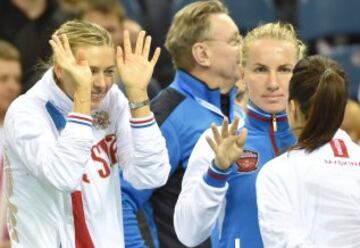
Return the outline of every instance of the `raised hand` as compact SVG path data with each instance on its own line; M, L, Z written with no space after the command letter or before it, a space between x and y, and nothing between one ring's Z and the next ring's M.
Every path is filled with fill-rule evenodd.
M229 121L225 116L221 129L221 133L219 133L217 126L213 123L211 127L213 135L213 138L209 137L210 136L206 137L208 143L214 152L215 154L215 162L217 166L221 169L225 170L229 168L237 159L239 159L243 151L243 146L246 140L247 131L244 127L238 136L237 132L239 120L236 116L234 121L231 125L229 130Z
M76 56L73 53L70 47L67 36L64 34L59 37L54 34L49 42L52 48L55 65L61 67L61 77L67 80L71 80L74 86L75 90L79 88L89 88L91 91L91 82L92 76L90 68L85 56L84 50L78 49Z
M160 48L156 48L153 57L149 60L150 47L151 43L151 36L145 36L145 31L141 31L138 35L134 51L133 49L132 49L128 31L124 31L124 50L118 45L117 52L117 63L120 76L127 90L142 90L146 91L148 85L150 81L154 68L154 67L157 62L160 55Z

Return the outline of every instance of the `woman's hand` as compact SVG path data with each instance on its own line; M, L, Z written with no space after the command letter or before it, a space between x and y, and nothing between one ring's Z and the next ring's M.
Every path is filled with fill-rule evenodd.
M70 47L67 36L64 34L59 37L54 34L49 42L52 48L55 65L61 69L61 77L63 81L68 81L69 79L74 86L75 91L79 88L89 88L91 91L91 86L92 74L88 63L85 57L84 51L79 48L75 57Z
M237 159L239 159L243 151L243 147L246 140L247 131L244 127L239 135L237 132L239 120L236 116L229 130L228 125L229 123L228 118L225 117L221 129L221 133L219 133L218 127L213 123L211 126L213 137L206 137L208 143L214 152L215 154L215 163L220 169L225 170L229 168Z
M117 51L117 64L119 73L122 80L125 86L130 100L144 100L143 97L145 97L140 95L145 92L146 94L147 87L149 83L153 73L154 67L157 62L160 55L160 48L156 48L153 57L149 60L150 47L151 43L151 36L145 36L145 31L141 31L138 35L134 51L133 49L132 49L129 36L129 32L125 30L124 35L124 52L120 46L118 46ZM137 93L139 93L139 99L130 99L134 96L136 98Z

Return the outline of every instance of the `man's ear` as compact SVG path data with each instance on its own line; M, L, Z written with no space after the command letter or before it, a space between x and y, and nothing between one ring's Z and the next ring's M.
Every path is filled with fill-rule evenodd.
M201 42L196 42L192 47L192 54L194 59L197 64L204 67L208 67L211 65L210 58L210 52L208 48L205 43Z

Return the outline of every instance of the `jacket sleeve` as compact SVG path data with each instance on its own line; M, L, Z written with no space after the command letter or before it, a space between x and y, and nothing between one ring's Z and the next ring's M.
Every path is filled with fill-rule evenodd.
M8 151L10 155L10 163L21 163L29 170L31 174L39 180L49 183L61 191L73 191L80 184L86 166L90 158L90 152L93 141L91 117L85 115L74 113L70 113L65 127L58 136L53 125L46 115L29 110L38 107L29 105L26 110L9 111L4 125L5 131L5 140Z
M215 225L218 218L225 205L225 196L228 188L227 179L227 174L217 170L211 166L214 156L213 152L207 142L205 137L211 133L208 129L200 138L194 148L192 153L183 179L181 192L178 199L175 207L174 222L175 231L180 241L185 245L191 247L198 245L208 238L211 234L212 230Z
M134 187L137 189L146 189L159 187L165 184L168 178L170 170L169 160L164 137L162 135L153 115L143 118L130 118L130 114L127 102L127 99L121 103L120 110L117 114L119 117L117 124L117 150L120 166L122 166L124 178Z
M284 177L279 175L273 169L276 164L268 163L261 170L257 178L256 187L257 193L258 215L261 234L263 241L265 247L274 248L280 248L284 247L291 248L296 248L301 247L312 248L319 247L314 245L310 239L302 223L301 217L297 213L296 206L292 205L297 203L293 197L298 197L298 193L294 184L294 176L289 174ZM283 166L288 166L285 164L280 164Z
M141 247L144 243L139 228L139 224L136 217L137 211L144 206L145 202L149 200L154 190L152 189L142 190L138 190L129 183L126 178L122 178L121 188L122 196L122 201L124 212L123 216L124 222L124 229L125 241L126 247L130 248L134 248ZM170 175L175 171L180 160L180 155L179 147L178 136L176 132L170 122L164 122L161 127L161 133L165 138L167 151L169 155L171 168ZM153 218L150 215L149 218ZM155 227L149 227L152 228L157 228Z

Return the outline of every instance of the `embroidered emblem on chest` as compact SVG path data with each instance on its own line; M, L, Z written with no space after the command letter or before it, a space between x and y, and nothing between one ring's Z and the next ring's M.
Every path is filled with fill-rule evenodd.
M259 157L258 152L251 151L249 150L244 150L242 155L241 156L236 162L238 172L248 172L256 170L257 168Z
M92 114L93 122L93 126L97 129L107 129L110 124L109 116L108 112L104 111L97 111Z

